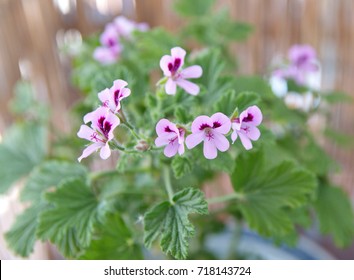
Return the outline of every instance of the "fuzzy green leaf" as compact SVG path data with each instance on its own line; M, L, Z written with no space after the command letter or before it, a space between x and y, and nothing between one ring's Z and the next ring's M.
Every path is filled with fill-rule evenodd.
M75 241L75 248L79 247L83 248L87 247L90 243L92 235L94 223L98 220L99 210L105 210L98 202L94 194L82 179L76 178L63 182L55 192L46 194L46 198L48 202L52 203L54 207L41 213L37 232L37 236L42 240L46 240L48 239L60 248L67 247L66 243ZM73 230L73 238L68 238L68 231Z
M166 254L170 253L174 258L181 259L186 259L188 251L188 239L194 235L194 227L188 219L188 215L192 213L203 214L208 214L208 205L204 198L204 195L199 189L187 188L175 194L173 198L172 202L165 201L155 206L146 213L144 219L144 240L145 246L150 247L155 240L160 236L161 236L160 244L162 249Z
M315 203L315 207L320 224L320 228L321 232L325 234L329 234L333 235L334 242L337 246L342 247L348 246L353 243L354 237L354 215L352 206L350 201L347 195L338 187L329 186L325 185L320 185L318 197Z
M112 260L143 259L141 249L138 245L134 243L131 231L127 226L124 221L119 214L115 214L109 213L106 217L103 222L97 225L97 237L92 239L90 246L86 249L84 254L79 259L103 260L101 259Z
M260 150L245 153L237 158L235 170L231 178L235 191L242 194L244 199L237 205L252 229L256 229L261 235L281 237L293 232L293 222L287 214L287 209L295 209L304 205L309 202L310 198L314 196L317 184L316 180L313 174L297 166L291 161L284 161L270 166L261 149Z
M172 161L172 167L174 174L177 179L182 177L190 172L192 168L191 162L185 157L175 157Z
M192 0L194 1L186 0L176 0L174 5L175 9L180 15L185 16L202 16L206 14L211 8L212 5L214 4L215 0Z
M193 121L193 117L185 108L181 106L177 106L174 114L176 118L177 122L181 123L182 124L187 124L189 122Z
M238 109L239 113L248 108L249 106L256 105L260 102L260 99L258 94L253 92L243 92L237 93L233 90L230 90L225 94L221 97L215 105L215 109L214 110L218 112L221 112L229 116L233 113L236 108Z
M20 124L12 127L5 136L3 142L0 146L0 189L0 193L3 193L7 191L15 181L28 174L33 168L35 166L41 162L46 152L46 130L40 125L33 123L27 123L25 124Z
M26 209L23 213L19 215L9 231L5 235L5 237L9 247L17 254L23 257L28 257L32 253L36 238L36 232L38 224L38 215L44 208L42 204L37 204Z
M46 191L51 187L57 187L61 181L66 180L77 177L85 178L87 174L86 168L82 165L74 163L55 161L47 161L42 164L34 169L31 173L28 179L24 189L21 194L21 198L25 201L30 200L35 202L41 200L42 194Z

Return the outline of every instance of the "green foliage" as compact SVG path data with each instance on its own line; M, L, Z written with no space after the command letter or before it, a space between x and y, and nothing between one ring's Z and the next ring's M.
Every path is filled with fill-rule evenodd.
M116 214L108 213L102 223L96 224L97 232L91 242L90 246L86 249L84 254L79 259L94 260L123 260L142 259L142 255L141 248L134 242L132 233L122 218L117 212Z
M32 253L36 238L36 232L38 224L38 215L43 209L43 204L36 204L26 209L23 213L19 215L9 231L5 235L5 237L9 247L18 255L24 257L28 257Z
M267 236L280 237L285 236L293 231L293 222L287 213L287 209L295 209L305 205L314 194L317 184L314 176L307 171L297 166L292 161L284 161L276 164L270 165L261 150L245 153L237 158L235 170L231 177L235 191L242 194L243 198L238 207L251 228L263 235Z
M185 124L186 124L193 121L193 117L185 108L181 106L177 106L175 110L174 114L178 123Z
M75 163L64 162L58 161L47 161L36 167L31 173L27 181L24 189L21 194L21 198L25 201L29 200L34 202L38 202L42 199L43 193L52 187L57 187L63 180L67 180L71 178L80 177L84 179L87 175L87 171L85 167L79 164Z
M235 110L236 109L238 109L239 114L240 113L248 107L253 105L257 105L260 101L259 95L257 93L251 92L241 92L237 93L233 90L228 90L225 94L221 96L217 103L215 105L215 109L213 109L217 112L222 112L230 117Z
M335 244L340 247L344 247L352 244L354 239L354 214L351 202L346 194L340 188L324 184L320 186L319 190L318 197L315 203L315 208L320 225L321 232L325 234L332 234Z
M326 92L321 95L322 98L329 103L333 104L338 103L349 103L353 102L353 98L350 96L342 92L336 91L332 91L334 92Z
M215 1L216 0L196 0L192 1L188 0L176 0L175 3L174 7L176 12L183 16L194 16L192 17L202 16L206 14L211 8Z
M10 188L13 183L29 173L33 168L42 161L45 155L47 148L46 139L47 141L46 128L35 123L22 123L14 126L8 131L0 145L0 189L0 193L5 193Z
M76 178L64 182L59 186L55 192L45 194L47 201L53 204L52 208L41 213L37 232L37 236L42 240L49 240L58 246L59 249L68 248L84 248L89 246L92 236L94 223L98 220L99 216L104 210L104 205L100 204L91 190L82 179ZM68 256L75 256L77 250L72 251L66 249L62 251ZM72 230L71 236L67 236L68 231ZM75 247L70 245L75 243Z
M177 179L182 177L186 174L190 173L192 167L191 163L189 159L185 157L174 157L174 158L172 161L172 169L174 173L175 178Z
M199 190L191 188L187 188L175 194L171 202L165 201L155 206L146 213L144 219L144 240L145 246L150 247L155 240L161 235L160 245L162 249L166 254L170 253L174 258L181 259L186 259L188 251L188 238L192 237L195 233L194 228L188 218L188 214L195 213L203 215L208 213L208 208L207 203L204 198L204 194Z

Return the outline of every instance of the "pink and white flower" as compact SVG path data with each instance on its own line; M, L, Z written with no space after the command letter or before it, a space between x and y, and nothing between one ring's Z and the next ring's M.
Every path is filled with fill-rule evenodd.
M188 149L192 149L203 141L204 141L203 151L204 155L207 159L213 159L217 157L217 150L224 152L228 150L230 146L229 142L225 136L230 130L231 126L231 122L229 118L225 115L219 112L214 114L210 117L206 116L200 116L195 119L192 124L191 128L192 134L186 138L186 144Z
M131 20L130 20L123 16L119 16L115 18L113 22L116 30L119 35L127 39L131 39L132 33L136 30L141 31L143 32L148 30L149 28L148 24L144 23L137 23Z
M195 65L182 69L186 52L185 50L179 47L175 47L171 49L171 55L165 55L161 58L160 62L160 66L163 71L164 75L168 78L165 87L166 93L173 96L176 92L177 85L184 89L187 92L192 95L197 95L200 90L199 86L187 80L191 78L197 78L201 77L202 73L202 69L199 65Z
M244 146L246 150L252 149L253 146L251 140L254 141L258 140L260 136L260 132L257 127L262 121L262 114L259 108L256 105L249 107L241 113L239 117L232 120L232 125L233 133L231 134L231 138L234 144L239 136L243 146Z
M173 123L166 119L161 119L156 126L156 132L158 136L155 141L155 146L160 147L165 146L164 153L166 157L170 157L174 156L178 152L180 156L185 152L184 144L184 140L185 130L181 127L179 128Z
M131 94L131 92L129 88L124 88L129 84L125 81L120 79L114 81L113 86L109 89L107 88L99 93L98 96L100 100L103 104L103 106L108 108L115 114L119 111L121 107L120 102L123 99L127 97Z
M77 133L78 137L88 140L92 143L84 150L82 154L78 159L79 162L90 155L94 152L100 149L100 157L103 159L107 159L111 155L111 151L109 145L109 141L114 138L113 130L119 125L120 121L118 117L112 113L108 108L104 107L100 107L92 112L85 115L84 120L85 123L91 122L91 127L85 125L81 125L79 132Z

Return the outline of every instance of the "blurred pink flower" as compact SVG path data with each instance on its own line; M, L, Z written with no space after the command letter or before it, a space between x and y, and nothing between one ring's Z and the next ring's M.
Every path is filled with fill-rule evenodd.
M185 50L179 47L175 47L171 49L171 55L165 55L161 58L160 62L160 66L164 74L168 79L165 85L166 94L173 95L176 93L176 86L178 85L190 94L195 95L199 94L199 86L185 79L193 78L197 78L201 77L202 73L202 69L200 66L196 65L188 67L182 70L182 66L184 65L184 59L186 54Z
M94 111L89 113L84 116L84 122L86 123L91 122L91 127L85 125L81 125L80 129L77 134L80 138L88 140L92 143L84 150L82 154L78 159L79 162L90 155L94 152L100 149L100 157L103 159L107 159L111 155L111 151L109 145L109 141L114 138L113 130L119 125L120 121L118 117L111 113L109 109L104 107L100 107Z
M225 115L221 113L214 113L211 117L205 116L200 116L196 118L193 122L191 128L192 132L193 133L186 138L186 144L188 149L192 149L203 141L204 141L203 151L204 155L207 159L213 159L217 157L217 150L224 152L228 150L230 145L229 142L225 136L230 130L231 126L231 122L229 118Z
M260 136L260 132L257 127L262 121L262 114L260 110L257 106L251 106L241 113L239 117L232 120L232 126L233 132L231 135L232 142L234 143L237 139L239 135L242 144L246 150L252 149L252 144L251 140L254 141L258 140Z
M181 156L184 152L184 139L185 131L183 128L179 128L173 123L166 119L161 119L156 126L156 132L158 136L155 141L155 145L158 147L166 146L164 150L165 157L170 157L174 156L178 152Z
M104 107L108 107L114 114L118 112L121 108L120 101L125 98L129 96L131 92L129 88L124 88L129 84L125 81L120 79L114 81L113 86L109 89L107 89L107 88L99 93L98 96Z

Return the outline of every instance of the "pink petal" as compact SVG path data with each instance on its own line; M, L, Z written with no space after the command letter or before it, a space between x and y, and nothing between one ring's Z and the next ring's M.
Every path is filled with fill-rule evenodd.
M166 83L165 86L166 93L170 95L175 95L176 91L176 82L170 78L169 78Z
M93 137L91 137L95 132L94 130L86 125L81 125L79 130L77 134L78 137L84 139L91 141L92 141L91 138Z
M107 141L106 145L103 146L100 151L100 156L102 159L106 159L111 155L111 151L108 143Z
M182 78L178 78L180 79L176 80L176 83L188 93L192 95L196 95L198 94L200 90L199 86L194 83L191 82L183 79Z
M183 49L179 47L175 47L171 49L171 54L173 58L173 59L177 58L181 59L180 69L182 67L184 63L184 60L186 53L187 52Z
M103 143L94 143L88 146L84 149L82 154L78 159L78 160L80 163L82 159L87 157L104 145Z
M165 135L161 137L157 137L155 140L155 144L157 147L161 147L166 145L169 144L170 140L170 139L169 135Z
M166 157L170 157L174 156L177 152L179 147L178 141L174 141L172 142L165 147L164 152L164 153Z
M201 132L200 128L203 126L207 125L211 128L213 127L213 123L211 119L207 116L203 115L202 116L198 116L192 123L191 128L192 133L197 133Z
M213 140L215 145L217 149L223 152L227 151L229 149L230 145L230 144L226 137L222 134L216 132L216 134L214 131L214 138Z
M215 145L214 141L205 139L203 149L204 156L208 159L213 159L217 157L217 149Z
M115 51L107 47L97 47L94 52L93 54L93 58L99 62L103 64L112 64L117 61L119 56L119 51L118 53Z
M185 141L186 145L188 149L192 149L193 148L199 144L203 141L205 137L203 136L205 135L203 131L202 132L194 133L188 136L187 137Z
M118 34L114 25L112 24L107 24L103 33L101 34L100 39L101 44L105 46L110 47L114 45L118 44Z
M186 68L182 70L180 74L183 79L190 78L198 78L202 76L202 72L203 72L201 67L197 65L195 65Z
M128 88L123 88L121 91L121 95L120 100L121 100L129 96L130 96L131 92L132 91Z
M115 111L115 106L114 102L112 102L111 94L109 89L107 88L102 91L98 93L98 96L100 100L103 104L102 105L109 108L113 111Z
M234 130L231 135L232 143L233 144L237 139L238 135L236 131Z
M156 129L155 127L156 132L158 135L162 135L166 133L170 136L170 133L172 132L167 132L164 130L168 127L171 130L177 134L179 134L178 130L175 124L166 119L161 119L156 125Z
M251 127L248 127L247 133L247 137L254 141L258 140L260 136L260 132L258 128L254 126L249 126Z
M125 81L120 79L118 79L113 82L113 86L109 89L114 92L117 90L119 90L128 85L129 84Z
M173 63L173 59L172 57L168 55L164 55L160 60L160 67L162 70L165 76L170 77L171 75L171 73L168 67L169 62L170 63Z
M259 126L257 125L261 124L263 118L261 110L256 106L255 105L250 107L246 110L253 115L253 117L252 124L256 126Z
M229 118L225 115L222 113L219 112L212 115L211 117L214 127L216 123L217 124L221 126L215 128L214 131L224 134L226 134L230 131L231 127L231 122Z
M179 155L180 155L184 154L185 150L184 144L180 144L178 150Z
M242 144L246 150L248 150L252 149L253 146L251 141L246 135L241 132L238 133L238 134L240 138Z

